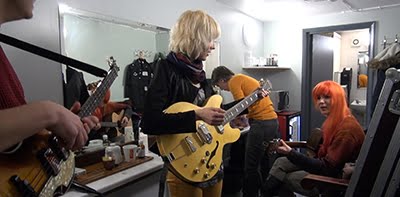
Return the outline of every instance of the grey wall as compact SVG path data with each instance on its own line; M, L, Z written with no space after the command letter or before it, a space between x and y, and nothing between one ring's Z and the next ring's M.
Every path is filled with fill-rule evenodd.
M64 3L71 7L124 19L142 22L168 28L171 28L181 13L188 9L202 9L206 11L216 19L220 23L222 30L222 35L220 39L221 45L221 63L231 67L236 72L241 72L241 66L243 62L244 51L250 50L242 43L242 25L246 23L252 22L256 23L260 42L252 50L254 55L260 56L263 52L263 47L262 22L249 17L213 0L173 0L165 1L149 0L145 1L133 0L121 0L117 1L99 0L61 0L57 1L45 0L39 0L35 2L34 18L29 21L22 21L3 25L0 31L56 52L60 52L58 18L58 3ZM18 75L21 79L28 100L49 99L61 103L63 102L61 68L60 64L5 46L5 50L16 70Z
M302 49L302 30L306 28L322 27L329 26L364 22L377 21L377 28L376 40L374 44L375 48L378 52L382 50L382 45L380 45L385 35L393 40L395 34L400 34L400 28L398 20L400 17L400 7L396 7L394 8L377 10L366 12L351 12L340 14L336 14L314 17L299 18L294 17L289 21L284 21L264 22L264 54L277 53L279 54L279 64L286 67L291 67L293 71L289 71L278 73L273 73L270 78L273 84L277 84L284 89L290 90L290 98L291 106L296 109L300 109L301 98L301 89Z

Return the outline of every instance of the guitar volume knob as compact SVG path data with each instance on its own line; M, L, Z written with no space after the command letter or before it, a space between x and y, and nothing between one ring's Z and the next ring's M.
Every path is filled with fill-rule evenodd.
M210 176L210 175L207 171L204 175L204 178L209 178Z
M207 160L206 159L204 156L201 160L201 163L205 164Z
M216 168L216 164L215 163L211 163L211 169L215 169Z
M194 171L195 174L199 174L200 173L200 169L199 168L195 168Z

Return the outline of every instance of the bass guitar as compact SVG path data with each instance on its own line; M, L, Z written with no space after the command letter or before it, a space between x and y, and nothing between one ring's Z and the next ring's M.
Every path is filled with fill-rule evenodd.
M218 126L212 126L200 120L196 121L197 132L191 133L174 134L168 135L161 135L157 136L157 142L160 153L168 163L169 169L177 176L189 182L203 182L212 178L218 171L222 163L222 157L223 147L228 143L232 143L239 139L240 135L240 130L231 128L229 123L238 115L259 99L259 88L246 97L231 108L226 111L223 123ZM172 105L165 110L166 113L178 113L197 109L201 107L185 102L179 102ZM215 95L210 97L205 107L220 107L222 100L222 96ZM261 88L269 92L270 84L264 81Z
M15 153L9 154L0 154L0 197L7 197L24 196L35 197L50 197L64 194L69 188L72 182L74 176L75 164L74 153L60 146L58 139L47 130L44 130L39 133L25 140L20 148ZM107 75L99 85L95 93L94 92L82 106L78 116L83 117L89 116L95 109L103 99L107 89L109 88L117 76L119 69L116 65L114 58L110 57L108 61L110 68Z

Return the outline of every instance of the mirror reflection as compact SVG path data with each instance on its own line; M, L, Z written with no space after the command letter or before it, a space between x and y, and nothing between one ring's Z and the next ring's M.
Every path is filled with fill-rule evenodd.
M359 51L358 54L358 69L357 73L358 77L357 85L358 83L358 88L366 88L367 86L368 78L367 74L368 74L367 62L369 61L369 56L368 51Z
M128 21L95 13L75 9L60 5L60 14L61 50L64 55L68 56L104 69L109 70L106 60L109 56L113 56L120 69L118 76L111 86L111 96L110 100L115 101L125 100L128 98L133 98L135 107L140 109L144 101L144 96L153 73L152 62L156 59L163 56L168 52L169 34L169 29L132 21ZM98 81L101 79L87 73L83 73L83 77L86 84Z

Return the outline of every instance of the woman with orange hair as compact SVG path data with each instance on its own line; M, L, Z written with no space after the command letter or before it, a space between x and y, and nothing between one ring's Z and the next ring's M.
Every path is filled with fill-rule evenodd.
M301 180L309 173L333 177L341 177L344 165L348 162L354 162L358 155L365 137L364 131L352 114L347 104L346 94L343 89L338 83L331 81L324 81L317 84L312 91L312 96L315 106L326 119L322 126L322 143L317 151L315 158L309 157L293 149L282 140L279 141L275 151L285 156L279 158L275 161L264 186L264 196L272 196L283 186L290 191L309 196L317 195L320 192L315 188L311 190L306 190L301 187Z

